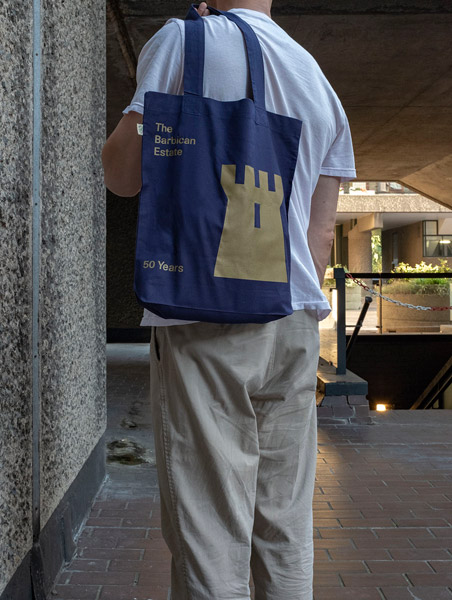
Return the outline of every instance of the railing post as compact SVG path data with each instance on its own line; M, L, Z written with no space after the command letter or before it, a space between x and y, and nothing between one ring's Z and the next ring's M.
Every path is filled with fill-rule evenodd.
M382 278L381 273L380 271L379 278L379 292L380 296L379 301L379 334L383 334L383 301L381 297L382 293Z
M336 281L337 297L337 361L336 374L346 374L346 325L345 318L346 308L345 285L345 272L343 268L334 268L334 277Z

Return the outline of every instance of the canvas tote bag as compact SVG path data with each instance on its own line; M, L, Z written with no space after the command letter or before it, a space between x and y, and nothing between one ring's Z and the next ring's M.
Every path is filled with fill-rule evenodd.
M204 22L192 5L185 21L184 95L174 95L150 91L145 94L142 147L142 188L140 194L135 263L134 290L139 304L164 318L227 323L264 323L292 313L290 286L290 244L288 232L288 210L302 124L299 120L266 111L263 57L259 42L252 28L235 14L210 9L212 13L223 15L239 27L245 39L253 97L226 102L203 97L204 55Z

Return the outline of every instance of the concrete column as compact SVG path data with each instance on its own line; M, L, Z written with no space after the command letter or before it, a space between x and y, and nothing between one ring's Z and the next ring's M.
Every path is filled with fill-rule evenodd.
M105 4L103 0L60 2L41 0L41 2L0 2L0 45L2 64L0 95L2 126L0 149L2 175L0 225L2 260L0 317L2 344L0 447L0 598L11 600L28 598L30 572L25 563L32 544L32 403L38 397L41 417L40 494L41 529L51 521L68 489L83 470L93 450L102 438L106 423L105 386L105 200L100 154L105 137ZM33 26L35 22L33 8L40 13L42 45L42 83L33 89ZM40 164L35 179L35 193L33 197L33 102L39 95L41 110L34 103L34 114L42 123L42 142L37 151ZM32 337L32 262L38 266L37 304L38 329ZM38 199L40 215L40 242L33 255L33 204L36 212ZM33 365L32 338L38 345L37 357L40 377L37 385L32 382Z
M32 2L17 3L13 10L4 1L0 6L0 24L1 74L0 97L2 134L0 138L0 167L2 183L0 187L0 238L2 259L0 269L0 319L2 346L2 367L0 371L0 564L0 595L32 544L31 513L31 318L31 285L32 259L31 255L32 167Z
M370 272L372 269L371 244L371 231L367 231L361 232L356 226L348 232L348 269L353 272Z

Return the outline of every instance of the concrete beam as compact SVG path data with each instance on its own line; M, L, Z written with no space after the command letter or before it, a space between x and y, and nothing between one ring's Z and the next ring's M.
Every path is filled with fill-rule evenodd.
M450 50L450 33L452 29L452 3L448 0L398 0L383 2L379 0L274 0L273 19L312 54L335 89L347 112L352 132L359 180L398 181L447 207L452 207L452 54ZM179 0L169 4L160 0L118 0L136 56L149 38L172 16L185 16L189 3ZM113 31L108 32L108 64L109 132L115 126L133 93L130 77Z
M383 213L373 213L362 217L358 219L357 224L358 231L362 233L372 231L373 229L382 228L383 226Z
M272 16L310 14L318 15L347 14L424 14L452 13L452 7L449 0L399 0L388 2L383 2L379 0L274 0L272 8ZM121 0L121 4L126 15L133 16L152 16L156 17L169 16L183 16L187 11L190 4L185 0L173 0L170 5L166 0L155 0L151 3L147 0Z

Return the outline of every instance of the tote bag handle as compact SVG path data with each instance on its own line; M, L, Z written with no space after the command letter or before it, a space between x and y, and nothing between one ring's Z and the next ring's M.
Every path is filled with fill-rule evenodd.
M194 5L192 5L185 21L185 49L184 72L184 95L202 97L203 91L204 65L205 36L203 19L197 11ZM249 65L254 104L259 113L265 112L265 99L264 66L261 48L256 35L251 27L243 20L235 14L208 7L212 14L223 15L239 27L244 37Z

